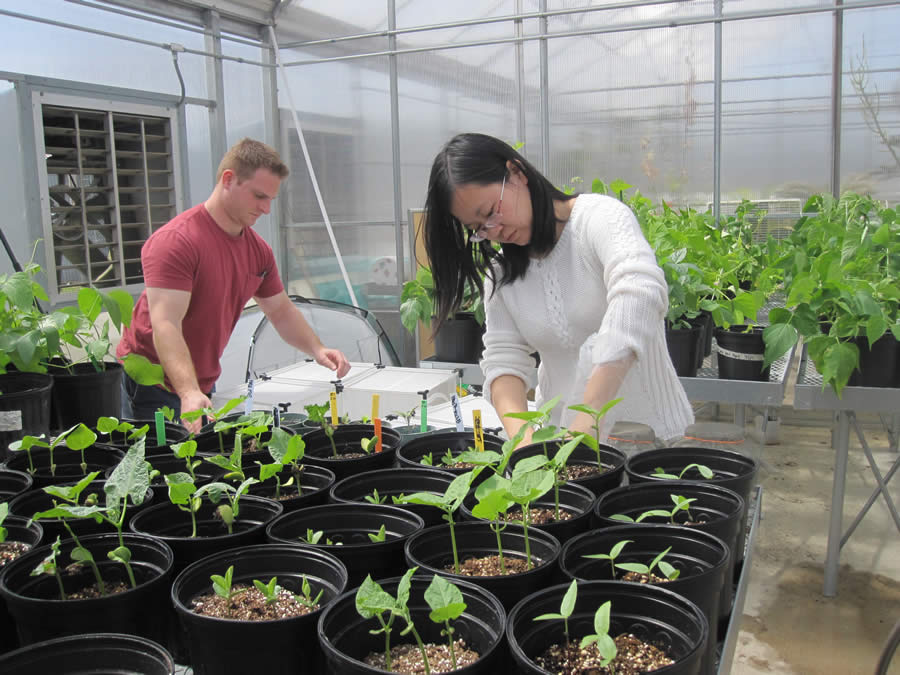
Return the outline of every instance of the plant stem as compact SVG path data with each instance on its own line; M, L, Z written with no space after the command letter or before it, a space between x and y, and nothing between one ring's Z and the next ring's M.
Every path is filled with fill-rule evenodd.
M333 455L334 459L339 457L336 445L333 436L333 434L325 434L328 436L333 451Z
M451 511L447 511L447 519L450 526L451 543L454 562L454 571L456 574L460 574L460 569L455 532L454 523Z
M531 569L532 567L530 547L530 542L528 534L528 530L527 519L523 517L523 524L524 536L526 552L526 569ZM526 507L528 506L526 503Z
M104 582L101 576L100 571L95 561L92 559L89 563L92 569L99 590L102 596L106 596L107 594ZM63 520L63 524L72 538L77 548L84 548L71 528L66 520Z
M409 623L411 628L417 644L420 650L422 657L426 675L430 675L430 667L425 648L420 636L418 632L412 624L413 623Z
M495 523L491 523L491 529L494 530L497 541L498 551L498 555L500 563L501 573L502 575L506 575L507 571L506 572L505 561L503 554L503 549L501 535L501 530L498 522L495 529Z
M381 623L383 631L385 635L385 662L386 668L389 672L392 671L390 652L390 638L391 624L393 619L392 615L391 620L386 623L381 614L377 614L377 620Z
M458 668L454 647L454 642L452 636L453 630L450 625L449 620L445 620L446 632L448 639L448 647L451 658L451 663L454 670Z
M554 517L556 521L560 521L560 514L559 491L559 482L555 480L554 485L554 502L555 508ZM566 469L563 467L563 471Z

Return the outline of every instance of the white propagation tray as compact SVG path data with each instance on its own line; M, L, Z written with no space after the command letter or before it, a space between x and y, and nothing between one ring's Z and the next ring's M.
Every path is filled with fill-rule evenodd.
M379 412L382 417L394 411L408 411L420 405L421 397L418 392L428 390L428 407L449 401L456 388L458 374L451 370L406 368L389 366L379 367L372 364L353 362L347 375L341 381L344 390L338 395L338 414L348 414L353 419L372 416L372 394L379 393ZM312 361L308 361L268 372L268 379L254 381L253 405L256 409L270 407L283 403L290 403L289 412L302 412L305 405L329 403L330 392L334 391L335 373ZM216 392L216 398L225 400L247 394L247 383L230 392Z

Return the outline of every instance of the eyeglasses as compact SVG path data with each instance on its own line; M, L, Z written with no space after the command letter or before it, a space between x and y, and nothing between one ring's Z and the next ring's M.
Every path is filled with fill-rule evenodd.
M504 175L502 182L500 195L496 211L489 216L481 226L474 230L470 230L469 241L477 243L487 239L486 235L487 231L498 227L502 216L501 211L503 197L505 186L506 175Z

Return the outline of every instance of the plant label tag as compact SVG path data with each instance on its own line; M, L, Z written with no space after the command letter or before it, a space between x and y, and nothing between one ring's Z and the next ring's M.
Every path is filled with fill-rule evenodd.
M477 451L484 451L484 439L481 412L480 410L473 410L473 418L474 436L475 446Z
M254 389L255 381L254 379L250 379L247 384L247 396L244 403L244 414L249 415L252 411L253 407Z
M22 430L22 410L13 410L11 411L0 411L0 431L18 431Z
M162 410L158 410L154 412L155 431L157 446L166 446L166 436L165 431L164 416Z
M332 426L338 426L339 422L338 410L337 403L337 394L333 390L330 394L330 412L332 419Z
M422 398L420 406L420 432L424 433L427 432L427 400L424 398Z
M464 427L461 408L458 396L455 394L451 396L451 404L456 427L457 432L460 432L464 431Z
M381 453L383 448L382 443L382 420L378 417L373 417L373 422L375 434L377 439L376 442L376 453Z
M379 412L379 394L372 394L372 407L371 418L373 422L380 417Z

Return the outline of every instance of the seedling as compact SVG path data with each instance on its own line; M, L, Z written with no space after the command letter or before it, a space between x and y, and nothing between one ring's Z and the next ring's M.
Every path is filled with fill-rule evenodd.
M423 597L431 609L429 617L432 621L439 624L443 623L444 627L439 634L446 636L448 640L448 648L453 669L457 669L457 661L454 646L453 634L456 632L449 622L460 617L467 607L461 592L457 586L440 576L434 575Z
M596 452L598 467L602 467L600 448L600 439L601 421L608 411L622 401L622 398L617 398L608 402L598 410L583 404L569 406L569 409L586 414L592 418L592 429L594 432L594 436L586 435L581 441Z
M218 575L211 575L211 579L214 593L225 600L227 604L227 608L230 616L232 609L232 601L238 596L246 592L247 588L235 590L232 585L234 565L228 567L224 576Z
M617 568L632 572L649 576L653 574L653 569L658 566L660 571L668 580L673 581L679 577L680 571L667 562L663 560L664 556L671 550L671 545L655 557L649 566L638 563L620 563L615 565Z
M500 475L494 475L479 485L475 493L478 503L473 507L472 512L475 517L489 520L489 526L494 533L497 541L498 558L502 575L506 575L506 568L501 535L508 525L504 515L513 503L506 494L510 486L510 480Z
M53 575L56 579L59 590L61 600L67 600L57 559L60 552L61 541L60 536L57 536L55 541L51 545L51 552L30 572L30 576L38 576L42 574L46 574Z
M107 522L115 528L118 536L119 546L106 554L109 559L124 564L132 588L137 585L130 563L131 551L125 546L122 531L129 502L133 505L142 504L150 485L150 465L145 459L145 440L142 436L127 452L106 481L104 487L106 498L105 506L97 505L95 497L87 499L84 505L78 505L78 499L82 491L98 476L100 472L93 472L73 486L49 486L44 488L45 492L65 502L61 504L54 499L54 508L34 514L33 519L61 518L64 526L75 541L76 547L72 552L72 558L78 562L86 562L92 567L101 593L105 595L105 587L99 571L89 551L82 547L67 521L73 518L92 518L98 522Z
M412 426L412 418L416 416L419 411L419 406L416 406L407 411L394 411L390 414L396 417L403 418L407 427Z
M383 542L386 540L386 531L385 526L386 525L382 524L379 529L377 533L367 533L368 538L374 543Z
M299 538L300 540L312 545L318 545L321 541L324 535L324 531L315 531L308 527L305 538L302 534ZM324 544L329 546L334 545L342 546L342 542L335 542L326 537Z
M37 437L25 435L22 439L9 443L9 450L14 451L26 451L29 463L28 473L34 474L35 470L30 450L34 447L40 447L49 449L50 469L51 476L55 476L56 466L54 459L54 450L64 442L66 447L81 452L81 468L83 473L87 473L87 466L84 455L84 450L94 444L97 438L96 434L83 424L79 423L63 432L48 442L44 440L44 436Z
M544 614L534 617L533 621L556 620L562 620L564 623L564 632L566 643L569 643L569 635L568 620L571 616L574 610L577 597L577 580L573 579L562 599L559 613L550 613Z
M617 655L617 648L615 642L608 634L610 621L611 602L607 601L600 606L597 610L594 617L594 634L590 634L583 637L580 644L581 649L585 649L592 644L596 644L599 653L602 659L601 666L605 667L615 659Z
M336 445L334 439L335 428L328 418L328 413L331 407L327 404L318 405L312 404L304 407L308 416L308 420L320 424L331 445L334 459L339 457Z
M385 660L388 671L392 670L390 659L390 637L393 621L398 616L404 619L406 626L400 634L402 636L412 632L421 654L426 675L430 675L430 666L425 648L420 636L413 623L408 605L412 576L418 568L414 567L406 572L399 583L396 599L386 592L368 575L358 590L355 599L357 612L365 619L376 617L382 628L369 632L374 635L384 632L385 636ZM384 617L385 612L391 613L386 621Z
M366 454L370 454L375 451L377 444L377 436L374 436L370 438L364 438L360 439L360 445L362 449Z
M198 410L183 412L181 416L183 420L192 422L202 418L204 416L214 419L220 419L226 416L232 410L242 403L246 397L238 397L227 401L218 411L211 408L206 408ZM223 442L221 434L219 434L220 452L224 452Z
M169 500L180 509L189 513L192 520L192 530L191 537L197 537L196 514L202 504L203 495L207 495L213 504L218 504L224 496L226 503L217 506L216 512L225 524L229 534L233 533L233 522L238 517L240 498L257 480L253 478L248 478L237 487L221 482L214 482L197 489L192 476L182 471L174 474L166 475L165 479L169 489Z
M384 504L387 500L387 496L379 496L377 489L373 489L372 495L367 495L363 498L368 502L374 504Z
M215 455L205 458L206 462L213 464L227 471L222 477L227 480L234 480L240 483L246 479L242 464L243 449L241 443L237 441L230 456L220 455ZM239 440L239 433L235 436Z
M678 512L685 511L689 522L693 522L693 518L690 511L690 503L696 501L696 498L687 498L677 495L671 494L670 497L675 505L673 509L669 511L662 509L655 509L644 512L634 519L624 514L615 514L609 517L618 521L639 523L649 517L662 517L669 518L670 524L676 524L675 517Z
M99 432L108 435L112 438L112 434L119 433L123 435L123 440L127 443L134 441L140 438L145 437L149 429L149 424L146 424L141 427L136 427L129 422L120 421L113 417L102 416L98 418L96 427Z
M433 453L429 452L423 456L420 460L420 464L428 466L433 466Z
M194 471L202 462L198 459L194 459L197 449L197 441L190 439L181 443L177 443L170 446L175 456L185 460L187 472L193 482L197 480Z
M260 481L265 481L274 476L276 483L276 499L280 498L281 487L289 487L292 483L296 485L298 496L302 495L301 475L304 466L300 463L305 454L305 443L301 436L289 434L281 428L273 428L267 448L275 463L269 464L256 463L260 466ZM282 484L278 475L286 465L290 467L291 477Z
M677 480L681 480L687 471L693 468L699 472L704 479L712 479L715 473L707 466L695 463L687 465L678 475L676 475L665 472L662 467L656 467L653 472L652 476L656 478L660 478Z
M311 587L305 574L302 579L301 593L294 595L295 600L301 604L312 609L317 607L325 589L320 589L316 596L312 597Z
M585 558L604 560L609 560L611 565L612 579L615 580L616 576L616 567L615 560L628 543L633 543L633 540L622 540L614 545L608 554L595 554L582 556Z
M504 496L520 506L522 510L523 518L522 518L524 541L526 550L526 568L530 570L533 566L530 551L530 542L528 531L530 516L530 503L545 494L551 489L555 480L554 474L550 471L545 469L529 470L523 470L517 465L513 472L509 488L505 491Z
M571 454L582 441L585 435L579 434L561 446L551 460L543 454L525 458L516 464L513 475L539 469L546 469L553 473L554 505L554 517L558 522L560 518L559 497L559 487L566 482L566 465Z
M264 597L266 605L269 606L273 604L277 601L280 594L283 589L277 583L277 577L272 577L270 581L266 584L254 578L253 583L255 587Z
M476 467L476 469L457 476L448 486L444 494L440 495L428 492L420 492L404 496L400 501L405 504L417 504L431 506L441 509L444 513L442 517L449 523L455 574L460 574L460 568L455 533L453 514L463 502L474 480L480 472L483 467Z

